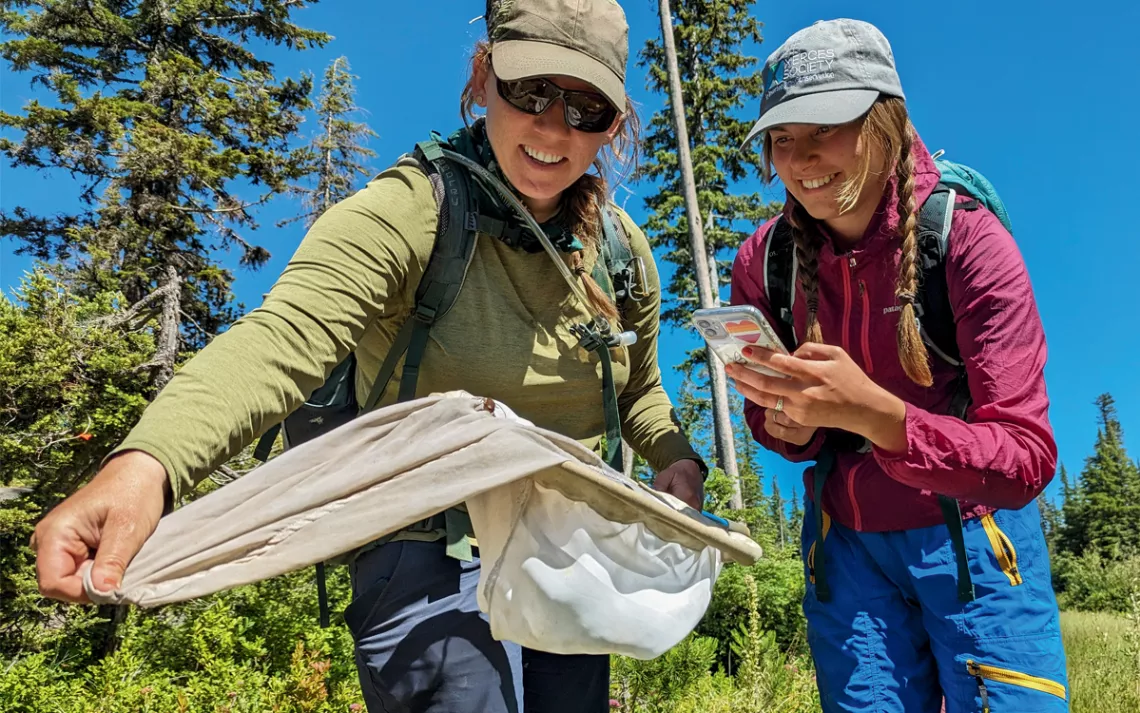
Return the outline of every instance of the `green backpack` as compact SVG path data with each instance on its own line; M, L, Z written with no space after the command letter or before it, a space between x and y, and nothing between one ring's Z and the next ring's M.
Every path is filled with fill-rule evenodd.
M400 402L415 398L418 376L431 327L447 314L459 296L480 232L515 246L528 227L500 217L505 214L483 179L474 178L470 145L461 129L446 140L433 131L431 140L418 143L411 154L401 157L398 163L420 166L431 182L439 213L435 244L415 294L413 312L400 329L364 404L357 401L355 387L358 364L353 352L332 370L324 383L310 394L303 404L262 435L253 455L265 462L278 435L282 435L285 449L318 437L375 408L390 383L400 359L406 355L397 398ZM627 234L608 203L603 210L603 242L592 276L620 309L630 301L637 301L638 279L643 273L639 258L633 256ZM575 334L581 338L583 346L596 352L603 362L603 405L606 415L606 461L619 471L621 434L608 351L613 342L584 327L575 326ZM321 627L328 627L329 618L324 562L316 565Z

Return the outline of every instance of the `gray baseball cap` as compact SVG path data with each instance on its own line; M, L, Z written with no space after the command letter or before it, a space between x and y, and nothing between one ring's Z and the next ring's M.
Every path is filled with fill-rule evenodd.
M488 0L486 14L493 66L496 76L507 81L540 76L561 75L574 77L595 86L619 111L626 111L625 75L628 58L628 26L624 12L616 0Z
M763 90L760 117L744 140L745 146L758 135L776 125L800 123L813 124L840 124L855 120L867 112L882 94L905 99L889 42L877 28L866 22L849 19L819 21L795 34L768 57L763 70Z

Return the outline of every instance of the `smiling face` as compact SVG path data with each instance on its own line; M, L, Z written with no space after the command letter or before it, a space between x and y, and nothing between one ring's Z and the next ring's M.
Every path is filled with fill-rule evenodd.
M855 242L861 238L877 207L888 179L883 152L876 142L866 140L860 120L840 125L790 124L771 127L766 138L768 156L781 180L796 201L815 219L822 222L845 239Z
M612 141L622 126L618 118L606 132L589 133L570 128L564 118L564 102L560 99L553 101L541 115L532 115L515 108L500 96L495 75L488 61L476 65L475 87L481 87L481 95L476 97L476 103L486 109L486 125L489 139L496 158L505 176L524 197L524 201L538 220L545 220L555 212L563 192L577 181L587 171L598 156L600 150ZM589 83L569 77L554 76L547 78L562 89L596 91Z

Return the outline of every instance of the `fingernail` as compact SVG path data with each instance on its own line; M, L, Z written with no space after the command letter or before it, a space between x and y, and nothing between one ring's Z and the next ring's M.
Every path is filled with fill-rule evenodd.
M746 347L741 351L744 355L749 357L753 356L755 350L751 347Z

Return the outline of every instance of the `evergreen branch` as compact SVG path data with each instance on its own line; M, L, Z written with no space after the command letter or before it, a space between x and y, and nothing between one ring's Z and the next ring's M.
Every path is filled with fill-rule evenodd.
M52 439L41 445L37 450L37 457L42 457L43 453L50 448L56 445L70 441L82 439L82 434L88 432L92 425L92 421L89 417L86 423L81 429L79 433L75 433L71 431L64 433L49 434L45 437Z
M136 49L144 53L149 53L154 51L153 47L132 35L124 35L106 27L95 13L93 8L88 0L82 0L82 5L96 27L108 37L113 37L119 40L125 40L128 46L132 46Z
M268 199L264 199L256 202L247 203L227 208L209 208L200 204L192 200L196 207L189 207L170 203L170 207L180 212L196 214L224 214L244 212L251 208L263 203Z
M198 23L203 22L230 21L246 19L253 19L261 17L261 13L243 13L245 14L223 15L214 15L195 18L193 21Z

